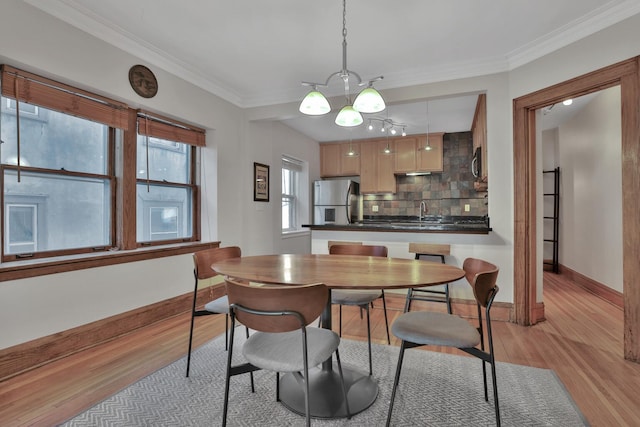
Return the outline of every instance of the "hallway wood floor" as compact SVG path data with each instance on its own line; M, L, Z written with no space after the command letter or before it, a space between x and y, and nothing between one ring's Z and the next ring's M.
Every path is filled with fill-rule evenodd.
M498 361L550 369L556 371L591 426L640 426L640 365L623 360L623 310L587 292L560 276L545 272L544 290L546 321L532 327L524 327L502 322L494 322L494 339ZM50 426L57 425L150 373L181 357L187 352L189 313L150 326L108 343L49 364L0 383L0 426ZM197 318L195 336L197 346L224 332L224 315ZM343 338L366 340L366 322L360 320L357 309L345 307L343 313ZM381 304L377 304L372 313L372 332L375 341L382 344L386 342ZM388 311L391 323L401 312L404 300L388 294ZM433 310L441 310L444 305L434 304Z

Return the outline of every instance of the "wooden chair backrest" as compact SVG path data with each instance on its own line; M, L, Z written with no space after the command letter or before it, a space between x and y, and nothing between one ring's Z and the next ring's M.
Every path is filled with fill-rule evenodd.
M241 257L241 249L236 246L232 246L228 247L207 249L193 253L194 265L194 273L197 280L204 280L216 276L218 273L213 270L210 266L215 262L227 259Z
M329 254L346 255L360 255L365 256L388 257L388 250L386 246L368 245L349 245L342 244L338 245L334 245L329 248Z
M323 284L315 284L300 286L266 286L246 284L230 279L225 279L227 291L230 306L236 304L248 309L270 312L295 311L304 318L304 324L308 325L318 318L326 306L329 296L329 289ZM302 326L299 319L291 315L261 315L248 313L241 310L235 310L236 317L239 322L254 330L265 332L286 332L298 329Z
M360 242L356 242L342 241L328 241L328 249L330 250L332 246L337 245L361 245L364 243Z
M466 279L473 288L474 295L477 301L482 307L486 307L490 300L491 296L496 294L498 289L496 284L499 268L491 263L475 258L466 258L463 264Z
M420 243L409 243L409 252L414 254L437 255L443 255L447 256L450 255L450 244L442 244Z

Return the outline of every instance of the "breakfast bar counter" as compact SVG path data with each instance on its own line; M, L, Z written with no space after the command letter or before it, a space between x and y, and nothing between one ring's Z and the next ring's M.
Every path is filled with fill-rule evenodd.
M367 217L360 221L349 224L337 224L331 223L319 225L302 225L313 230L340 231L402 232L419 233L442 233L465 234L488 234L491 230L488 216L426 216L422 218L415 217L395 216L378 216L374 217Z

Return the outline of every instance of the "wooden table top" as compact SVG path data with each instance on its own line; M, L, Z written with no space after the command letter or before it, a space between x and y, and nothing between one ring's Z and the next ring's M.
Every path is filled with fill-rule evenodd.
M464 277L464 270L456 266L421 260L394 258L342 255L283 254L275 255L250 256L225 260L214 263L212 267L216 272L230 277L268 284L301 285L315 283L323 283L330 288L353 289L381 288L386 289L396 289L421 287L453 282Z

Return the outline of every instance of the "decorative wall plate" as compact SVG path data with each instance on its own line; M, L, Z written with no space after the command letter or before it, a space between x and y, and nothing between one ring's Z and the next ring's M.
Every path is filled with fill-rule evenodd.
M139 95L145 98L152 98L157 94L158 88L156 77L150 69L142 65L133 65L129 71L129 79L132 89Z

